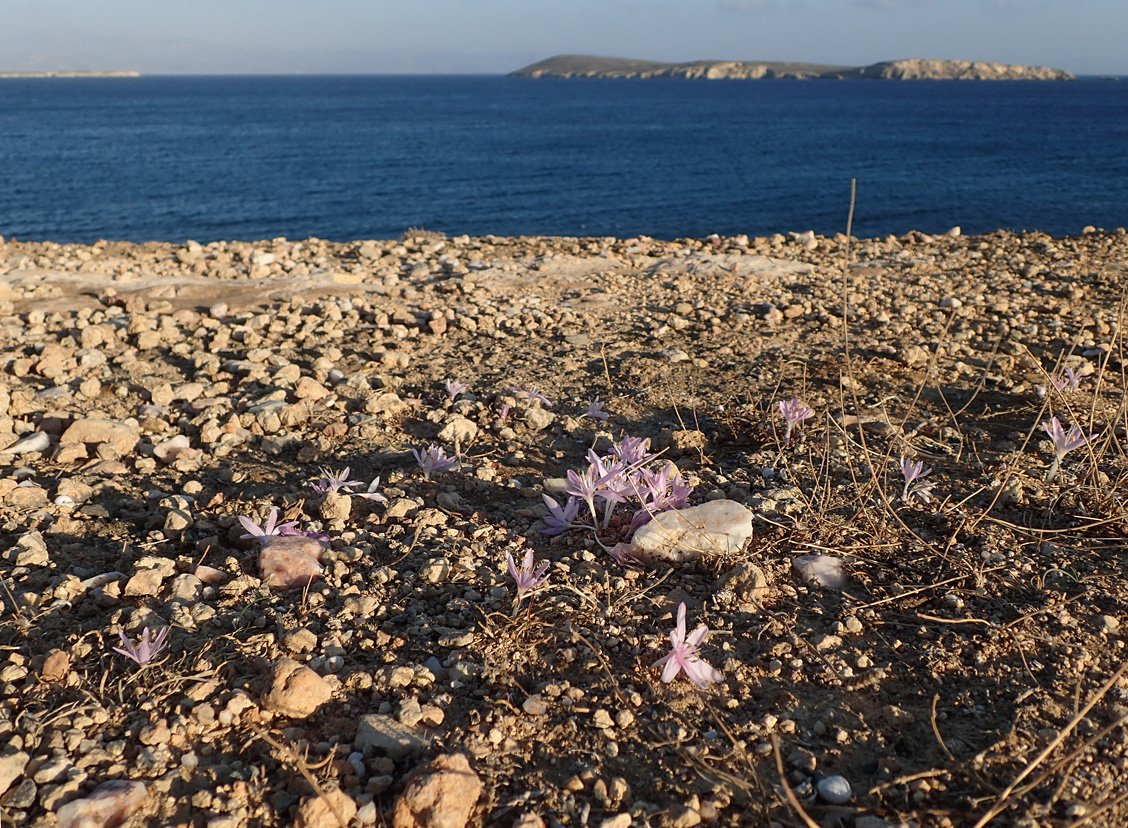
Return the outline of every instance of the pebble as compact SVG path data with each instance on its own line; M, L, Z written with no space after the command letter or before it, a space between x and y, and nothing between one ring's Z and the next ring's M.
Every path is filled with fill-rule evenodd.
M22 774L29 761L30 757L26 752L20 751L0 753L0 794L5 793Z
M839 775L832 775L819 780L816 785L817 793L822 800L832 805L842 805L850 801L852 797L852 789L850 783L843 777Z
M276 662L273 669L271 686L262 703L267 709L292 718L305 718L316 712L318 708L332 697L332 690L325 680L311 669L291 659L283 658Z
M482 791L481 781L463 754L443 754L418 769L410 776L402 793L396 801L392 821L393 828L464 828L468 823Z

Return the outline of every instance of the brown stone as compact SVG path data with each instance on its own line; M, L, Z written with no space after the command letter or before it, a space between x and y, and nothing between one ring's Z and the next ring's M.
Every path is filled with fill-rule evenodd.
M55 649L50 652L40 670L40 679L45 683L57 683L65 680L70 670L70 658L64 650Z
M339 828L343 825L349 825L356 815L358 809L353 799L337 788L323 796L314 796L303 799L295 816L294 828Z
M291 659L282 658L274 666L271 689L264 699L264 706L271 711L293 718L305 718L313 714L322 704L330 699L332 691L326 681L314 671Z
M393 818L393 828L465 828L482 791L481 781L463 754L446 754L437 758L414 773L396 803Z

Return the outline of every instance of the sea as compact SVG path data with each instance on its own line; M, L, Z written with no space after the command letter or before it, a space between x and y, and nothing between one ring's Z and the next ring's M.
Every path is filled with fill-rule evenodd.
M854 181L853 233L861 237L944 232L958 225L966 235L1009 229L1075 236L1087 225L1109 229L1128 225L1128 79L1090 78L1061 82L532 79L501 76L144 76L136 78L0 78L0 237L78 243L112 240L171 242L315 237L337 241L396 238L412 227L459 235L649 236L657 239L814 231L828 236L846 230Z

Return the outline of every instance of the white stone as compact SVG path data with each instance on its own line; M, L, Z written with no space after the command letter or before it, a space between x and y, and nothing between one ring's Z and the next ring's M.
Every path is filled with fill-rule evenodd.
M44 452L50 445L50 438L48 434L44 432L36 432L26 437L22 438L2 451L3 454L13 454L17 455L36 452Z
M835 775L820 780L817 785L818 796L829 804L840 805L849 802L852 796L852 791L850 783L843 776Z
M661 512L634 534L628 553L644 563L676 563L738 552L753 533L752 521L753 513L746 507L731 500L723 499L684 509Z

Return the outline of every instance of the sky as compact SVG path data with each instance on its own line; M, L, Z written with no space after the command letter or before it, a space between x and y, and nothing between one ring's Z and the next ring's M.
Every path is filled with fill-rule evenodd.
M1128 74L1128 0L396 0L97 0L5 0L0 31L0 71L135 70L146 74L255 73L505 73L557 54L582 54L675 62L705 59L795 61L856 66L903 58L961 59L1048 66L1081 74Z

